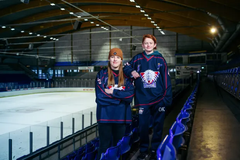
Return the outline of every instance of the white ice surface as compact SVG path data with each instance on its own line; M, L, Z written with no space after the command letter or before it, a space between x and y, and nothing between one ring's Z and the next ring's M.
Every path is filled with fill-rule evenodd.
M0 98L0 145L1 149L0 154L0 160L8 159L8 138L12 139L13 143L13 159L16 159L21 156L29 153L29 131L33 132L34 136L33 151L37 149L46 145L46 126L52 126L50 130L50 143L54 142L54 141L59 139L60 131L60 121L64 121L64 135L69 135L72 131L71 127L72 117L76 116L75 121L76 129L81 129L81 116L78 117L74 114L81 112L88 112L85 116L86 121L84 124L86 128L86 123L90 124L89 120L90 118L89 114L88 109L96 108L95 97L95 92L54 92L52 93L42 93L27 95L23 95L19 96L11 97ZM95 113L93 115L93 119L97 119Z

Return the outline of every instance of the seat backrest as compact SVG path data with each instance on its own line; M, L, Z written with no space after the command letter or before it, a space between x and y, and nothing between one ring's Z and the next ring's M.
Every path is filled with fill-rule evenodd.
M120 156L120 146L118 145L116 146L115 146L108 148L106 152L103 154L102 155L100 160L118 160Z
M185 124L184 126L182 123L179 123L175 121L169 131L169 133L172 138L171 141L172 139L172 143L176 149L177 149L185 143L185 141L183 137L183 134L186 130Z
M140 128L136 127L132 130L132 135L130 141L130 145L132 145L134 143L138 142L140 139L139 133L139 129Z
M172 145L171 140L171 136L167 135L165 137L159 146L157 150L157 159L160 160L176 160L176 155L177 153L175 147Z
M87 153L83 158L82 156L82 160L94 160L96 157L98 149L96 148L91 152Z
M182 124L186 125L188 121L189 123L190 119L190 114L187 112L183 110L181 110L181 111L178 115L176 119L176 120L178 123L182 123Z
M120 155L121 155L127 152L131 149L130 140L132 136L133 133L132 132L128 135L123 137L119 143L120 147Z
M127 124L126 126L125 135L127 135L131 133L132 129L132 124Z
M96 148L100 147L99 146L99 138L95 138L95 139L91 141L95 147Z

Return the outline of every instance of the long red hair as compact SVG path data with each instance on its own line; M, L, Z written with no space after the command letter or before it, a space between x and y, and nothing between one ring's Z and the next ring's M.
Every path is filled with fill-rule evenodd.
M110 62L108 62L108 86L109 86L113 85L114 87L115 83L114 76L112 72L113 72L111 68ZM118 82L118 87L124 86L124 82L125 78L124 80L123 68L123 64L121 63L119 67L119 71Z

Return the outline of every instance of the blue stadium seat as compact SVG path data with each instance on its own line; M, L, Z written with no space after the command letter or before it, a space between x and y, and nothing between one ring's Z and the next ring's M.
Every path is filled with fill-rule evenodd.
M139 133L139 129L140 128L136 127L132 130L132 135L130 141L130 145L132 145L134 143L138 142L140 139Z
M166 135L164 139L159 146L157 150L157 160L176 160L177 158L177 153L175 148L171 142L169 141L171 141L171 137L168 135Z
M172 139L172 143L177 150L178 150L178 148L184 145L185 141L183 137L183 134L186 130L185 124L184 126L182 123L178 123L176 120L171 127L169 131L169 135L172 137L171 141Z
M176 119L177 123L181 123L185 125L185 127L188 121L189 123L190 119L190 114L188 112L181 110L181 111L178 115Z
M185 104L182 109L182 110L187 112L190 113L191 113L192 108L193 109L191 105L187 104Z
M127 124L126 127L125 135L129 135L131 133L132 129L132 125L131 124Z
M91 141L92 143L95 147L96 148L100 147L99 146L99 138L96 138Z
M80 160L87 154L95 150L95 147L93 143L91 142L88 143L80 148L79 148L75 157L74 160Z
M98 148L95 148L92 152L86 153L86 154L83 158L82 156L82 160L95 160L97 155Z
M120 155L124 155L123 154L128 152L131 148L130 141L131 138L133 133L132 132L128 135L123 137L118 143L118 144L120 147Z
M120 146L118 145L116 146L115 146L108 148L106 152L101 154L101 156L100 160L118 160L120 156Z

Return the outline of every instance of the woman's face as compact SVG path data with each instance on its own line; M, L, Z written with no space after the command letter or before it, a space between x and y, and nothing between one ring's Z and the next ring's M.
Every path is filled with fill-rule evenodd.
M143 49L148 53L153 52L153 51L156 46L156 45L152 39L150 38L145 38L144 42L142 44Z
M122 62L121 57L117 56L110 56L109 62L110 61L111 68L115 70L119 70L119 67Z

